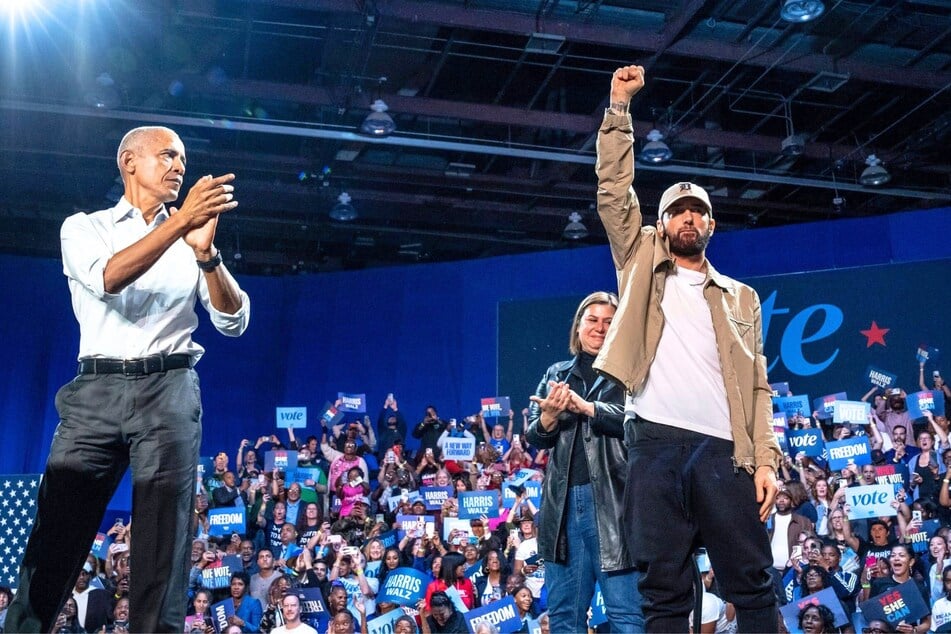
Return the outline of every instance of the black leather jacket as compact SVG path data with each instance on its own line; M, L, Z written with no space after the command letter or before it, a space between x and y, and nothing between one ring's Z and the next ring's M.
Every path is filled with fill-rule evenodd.
M634 566L634 558L627 548L622 533L623 499L627 475L627 450L623 440L624 396L623 389L609 379L599 376L583 397L595 404L595 417L591 418L566 412L561 415L556 430L547 433L540 423L541 409L533 402L531 406L531 416L526 438L532 446L551 450L542 491L542 505L539 511L538 552L546 561L561 563L566 561L564 549L558 548L560 538L577 541L577 536L563 536L568 474L575 433L582 432L589 469L600 541L600 558L602 571L623 570ZM537 396L545 398L549 391L548 381L564 382L576 365L573 359L553 364L547 371L536 391Z

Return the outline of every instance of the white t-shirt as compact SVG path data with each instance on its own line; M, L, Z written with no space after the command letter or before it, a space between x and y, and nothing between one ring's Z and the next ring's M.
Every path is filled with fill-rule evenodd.
M640 391L628 396L626 410L650 421L680 428L727 440L733 440L729 407L710 309L703 294L705 273L677 267L675 272L668 274L661 306L665 321L655 357L644 385Z
M946 624L951 623L951 602L946 598L941 598L936 601L933 606L931 612L931 631L934 631Z
M773 557L773 567L781 571L785 569L790 556L788 538L788 531L792 516L792 512L784 515L776 513L772 516L774 526L771 542L771 549Z
M530 574L525 574L526 579L525 584L531 591L535 598L539 598L545 581L544 566L544 562L540 561L536 571ZM537 538L533 537L520 543L516 550L515 556L515 560L525 561L538 553Z
M286 625L279 626L271 630L271 634L318 634L317 630L302 622L292 629L288 629Z
M735 619L731 621L727 619L727 604L716 595L708 592L705 589L702 596L702 603L701 624L716 622L716 627L715 632L719 634L735 634L737 631L737 624ZM690 612L689 622L692 627L693 621L693 611Z

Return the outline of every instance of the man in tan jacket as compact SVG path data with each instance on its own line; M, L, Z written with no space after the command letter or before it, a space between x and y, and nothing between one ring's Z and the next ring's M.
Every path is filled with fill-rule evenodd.
M605 226L617 272L620 304L594 368L627 388L625 435L630 448L624 534L628 536L630 549L645 566L640 585L648 631L684 632L692 603L692 551L705 544L726 600L736 605L740 632L776 631L777 615L769 571L772 559L763 523L770 513L776 491L775 472L782 455L772 429L772 407L763 351L760 301L754 290L717 272L704 255L716 224L708 193L692 182L676 183L661 198L656 225L643 227L639 202L633 190L633 128L627 105L644 84L644 68L632 65L615 71L611 84L611 101L598 135L598 211Z

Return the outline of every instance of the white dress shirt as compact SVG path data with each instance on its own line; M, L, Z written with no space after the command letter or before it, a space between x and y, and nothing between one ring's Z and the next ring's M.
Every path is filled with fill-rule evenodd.
M150 225L146 225L142 213L123 197L115 207L91 213L77 213L67 218L60 229L64 271L67 277L75 315L80 326L79 359L98 357L128 359L158 354L188 353L197 361L205 350L190 338L199 323L194 307L197 297L208 312L215 328L226 336L239 336L246 330L250 317L250 299L240 288L241 307L234 316L221 312L212 307L204 275L196 265L193 249L180 239L168 248L152 267L117 294L105 293L103 275L106 264L113 255L141 239L170 217L166 209L161 210Z

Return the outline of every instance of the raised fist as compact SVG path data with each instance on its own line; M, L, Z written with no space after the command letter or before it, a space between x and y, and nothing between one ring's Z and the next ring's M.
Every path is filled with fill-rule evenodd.
M645 72L642 66L631 65L623 67L617 69L612 76L610 101L612 105L616 103L628 104L633 96L645 85Z

